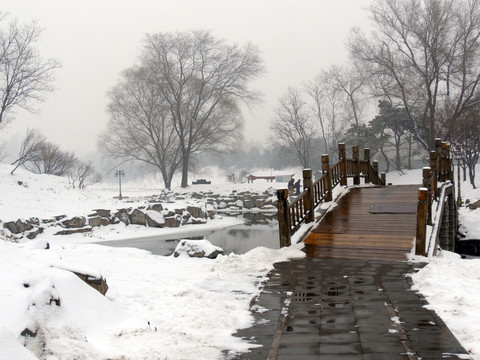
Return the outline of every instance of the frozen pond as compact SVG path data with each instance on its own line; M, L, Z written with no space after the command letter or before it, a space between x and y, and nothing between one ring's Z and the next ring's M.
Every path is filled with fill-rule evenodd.
M232 253L239 254L243 254L257 247L262 246L274 249L279 249L278 221L273 218L260 214L255 214L249 213L243 215L245 223L240 225L213 231L202 231L190 230L180 235L158 236L141 239L134 239L104 242L99 244L116 247L133 247L143 249L149 251L153 254L167 256L172 254L179 240L184 239L206 239L214 245L223 248L226 255Z

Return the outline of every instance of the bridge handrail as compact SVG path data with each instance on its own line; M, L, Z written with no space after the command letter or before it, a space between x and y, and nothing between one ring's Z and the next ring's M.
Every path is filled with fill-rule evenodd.
M291 237L300 227L304 223L309 223L314 221L314 212L315 208L325 202L333 201L333 188L338 185L347 186L347 178L350 177L354 179L354 185L359 185L361 177L365 178L365 182L369 182L378 185L387 185L384 172L379 177L378 168L378 162L375 161L370 165L370 149L364 149L364 160L360 160L358 156L358 146L352 147L352 158L347 160L345 144L339 144L339 161L332 166L330 166L328 155L322 155L322 175L312 183L312 171L309 169L303 169L303 180L304 190L297 198L290 202L288 200L288 189L277 189L280 247L291 245Z
M430 167L423 167L423 187L419 189L418 197L417 218L417 226L415 252L416 255L429 256L435 256L438 246L448 250L454 251L456 235L458 228L457 204L455 200L455 189L453 171L453 161L449 144L440 140L442 139L435 139L435 151L430 152ZM427 242L427 226L433 227Z

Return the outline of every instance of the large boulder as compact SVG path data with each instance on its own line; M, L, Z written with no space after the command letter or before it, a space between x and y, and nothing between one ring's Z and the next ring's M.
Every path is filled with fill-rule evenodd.
M95 215L97 215L103 218L110 218L111 216L111 212L110 210L100 209L97 209L93 210Z
M150 206L150 210L157 211L155 212L160 212L164 209L163 208L162 204L156 203L158 204L154 204Z
M75 218L63 220L60 224L62 226L66 228L82 228L85 226L86 222L86 218L84 217L73 217Z
M7 222L3 224L3 227L7 229L13 234L19 234L33 229L33 222L32 220L28 220L18 219L17 221L13 221ZM38 226L38 221L37 224Z
M206 257L212 259L216 258L219 255L223 255L224 251L219 247L213 245L207 240L188 240L184 239L179 242L175 250L173 255L174 257L185 256L191 257L202 258Z
M88 222L89 226L94 227L100 227L102 224L102 218L99 216L96 216L88 218Z
M130 223L129 209L120 209L115 213L115 217L119 219L122 222L126 224L124 225L129 225Z
M146 214L146 221L149 227L160 227L158 228L164 227L165 223L165 219L161 213L153 210L148 210Z
M203 209L197 206L187 206L187 208L186 210L193 216L191 217L198 218L204 218Z
M180 226L181 222L181 216L179 215L174 215L176 216L166 217L164 218L165 222L164 226L170 228L175 228Z
M131 224L141 225L145 226L147 223L145 213L138 209L134 209L131 214L130 216L131 222Z

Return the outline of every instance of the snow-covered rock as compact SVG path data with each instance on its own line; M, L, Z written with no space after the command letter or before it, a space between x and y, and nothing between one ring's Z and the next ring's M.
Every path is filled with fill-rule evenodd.
M205 257L212 259L216 258L219 255L223 255L224 251L219 247L213 245L207 240L187 240L185 239L180 241L175 250L173 255L174 257L185 256L202 258Z

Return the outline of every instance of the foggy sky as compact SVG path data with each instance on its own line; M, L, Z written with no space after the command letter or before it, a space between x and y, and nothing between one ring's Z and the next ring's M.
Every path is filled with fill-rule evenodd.
M277 101L286 91L289 85L296 86L311 79L322 70L333 64L343 64L348 60L345 45L351 27L368 25L367 8L371 0L124 0L1 0L0 11L10 14L9 19L16 18L21 22L29 22L35 20L44 31L38 47L42 58L55 58L62 63L62 68L56 70L54 85L57 91L47 95L47 101L39 104L40 112L34 115L18 110L16 118L7 128L0 129L0 139L22 139L26 128L38 127L49 141L59 145L63 150L75 151L80 157L96 150L97 135L107 128L108 119L106 94L118 81L120 72L134 64L142 48L142 42L146 33L170 32L205 29L212 31L215 37L225 39L227 43L243 45L249 41L260 48L267 72L264 76L253 84L255 88L265 93L264 103L250 111L243 112L246 119L245 134L246 138L262 141L266 139Z

